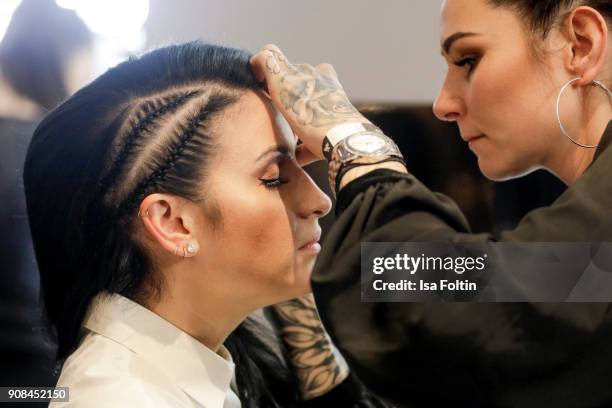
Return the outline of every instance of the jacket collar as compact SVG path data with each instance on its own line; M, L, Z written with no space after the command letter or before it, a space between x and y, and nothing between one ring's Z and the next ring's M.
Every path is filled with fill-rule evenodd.
M176 380L177 385L193 398L204 406L222 406L230 389L230 383L234 375L235 366L227 349L222 346L218 354L209 349L192 337L153 312L134 302L120 295L102 292L94 298L83 321L83 326L88 329L121 344L148 361Z

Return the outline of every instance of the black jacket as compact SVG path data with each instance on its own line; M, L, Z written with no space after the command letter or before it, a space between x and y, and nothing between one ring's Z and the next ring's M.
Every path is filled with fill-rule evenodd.
M581 177L550 206L531 211L514 229L495 237L490 234L472 234L466 219L453 201L428 189L412 175L385 170L378 170L353 181L339 193L336 211L339 218L325 240L312 277L313 291L324 325L354 371L365 384L380 395L406 407L454 406L459 407L569 407L582 408L612 406L612 327L609 303L360 303L360 242L464 241L612 241L612 121L600 142L593 162Z

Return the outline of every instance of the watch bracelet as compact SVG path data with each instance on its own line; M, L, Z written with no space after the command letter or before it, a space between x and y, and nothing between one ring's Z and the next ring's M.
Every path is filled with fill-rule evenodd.
M405 161L402 156L388 155L383 155L368 157L366 156L358 157L348 162L342 163L337 155L335 150L328 167L328 182L335 197L339 191L340 183L343 176L350 170L358 167L379 164L393 161L401 163L405 166ZM370 159L364 163L363 159Z

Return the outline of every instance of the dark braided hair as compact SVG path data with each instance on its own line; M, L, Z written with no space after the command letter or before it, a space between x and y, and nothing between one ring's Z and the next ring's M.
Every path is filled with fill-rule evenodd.
M170 172L174 171L183 155L185 150L190 142L193 143L195 134L202 126L204 121L210 117L214 113L218 112L235 101L237 99L226 95L213 95L206 104L202 106L197 114L192 118L188 122L176 140L171 141L167 149L166 155L161 159L161 163L157 164L154 171L140 181L129 197L124 200L119 207L119 215L124 216L138 206L146 196L162 182L166 180Z
M189 99L197 95L200 92L196 90L189 92L173 95L169 98L163 98L160 105L158 100L146 101L144 105L141 109L145 114L130 131L123 142L120 150L113 159L110 169L101 181L99 193L102 195L106 194L111 185L118 177L127 158L132 152L132 150L137 140L144 135L150 125L167 113L173 112L182 105Z
M36 129L26 157L24 180L31 231L41 276L41 291L48 317L57 335L59 365L77 347L79 327L92 298L102 291L117 293L135 300L159 294L164 284L146 252L133 238L133 229L137 215L135 209L146 195L156 192L176 195L189 200L207 202L202 183L217 136L210 125L247 90L258 91L259 86L251 74L248 53L235 49L194 42L159 49L119 64L82 89L47 116ZM247 319L224 342L236 362L236 378L243 407L295 406L297 391L295 380L284 361L255 333L258 326Z

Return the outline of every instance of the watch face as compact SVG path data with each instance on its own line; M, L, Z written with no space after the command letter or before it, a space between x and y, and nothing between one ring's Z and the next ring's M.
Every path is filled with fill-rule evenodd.
M346 146L357 153L362 154L371 155L385 149L387 146L386 140L382 137L375 134L367 133L365 134L359 134L349 137L346 141Z

